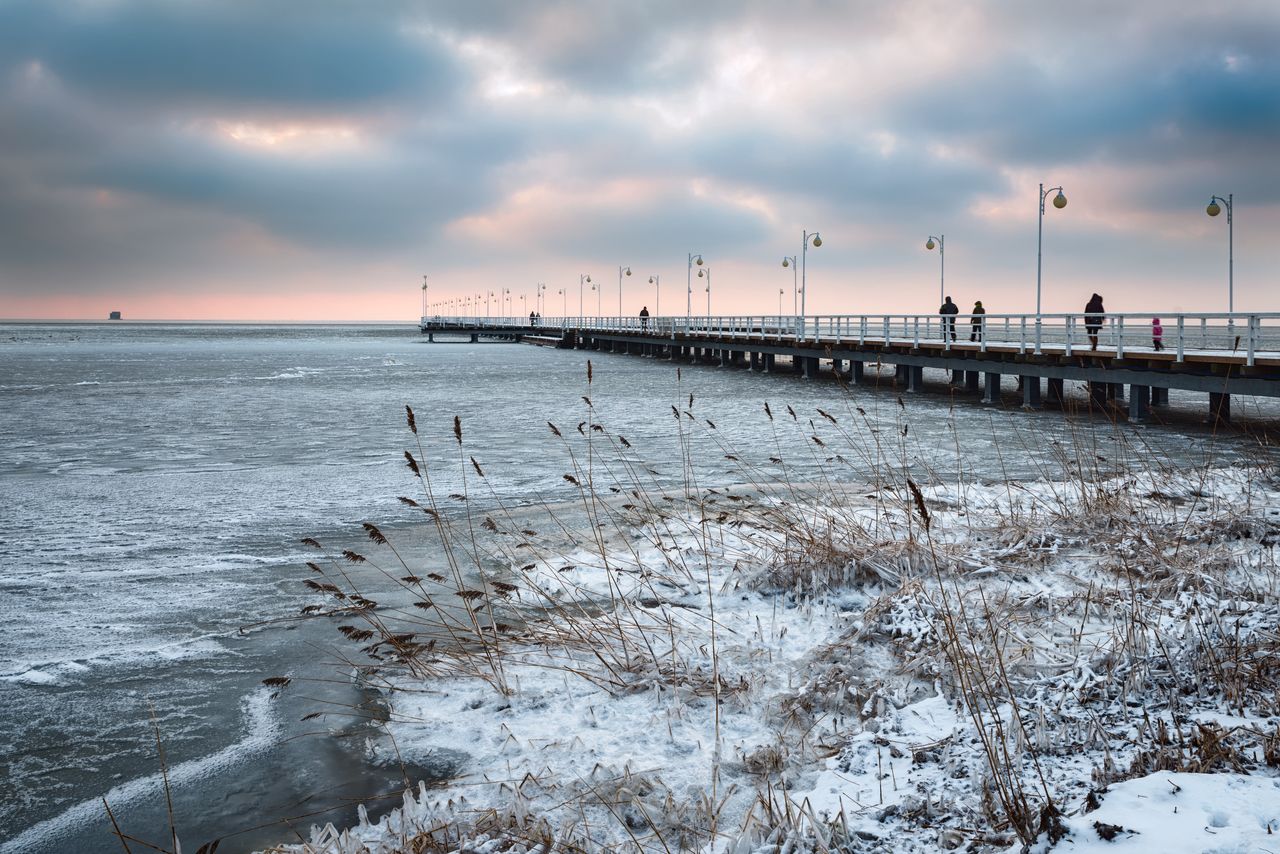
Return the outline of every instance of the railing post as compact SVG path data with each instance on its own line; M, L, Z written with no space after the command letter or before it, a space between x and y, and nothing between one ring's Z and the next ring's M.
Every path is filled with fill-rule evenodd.
M1065 321L1065 356L1071 357L1073 350L1073 343L1075 320L1074 316L1068 315Z
M1176 324L1177 332L1177 340L1176 361L1180 363L1184 361L1185 343L1185 317L1182 315L1178 315Z
M1253 367L1255 360L1256 336L1259 323L1259 319L1257 315L1249 315L1248 324L1247 357L1246 364Z
M919 349L919 342L920 338L919 333L919 317L918 315L913 318L913 349Z
M1114 319L1113 330L1116 347L1116 358L1124 358L1124 343L1123 339L1124 331L1124 318L1121 316Z
M1034 353L1037 355L1041 355L1042 351L1042 320L1041 315L1037 314L1035 321L1035 332Z
M1208 345L1207 338L1207 318L1203 317L1201 319L1201 343L1200 345L1201 349L1207 349Z
M891 319L889 315L885 315L883 324L884 328L883 341L885 345L888 345L890 338L890 331Z
M859 317L859 344L860 346L864 345L867 331L867 316L863 315Z
M1026 317L1024 314L1020 320L1020 334L1019 353L1025 355L1027 342L1027 330Z

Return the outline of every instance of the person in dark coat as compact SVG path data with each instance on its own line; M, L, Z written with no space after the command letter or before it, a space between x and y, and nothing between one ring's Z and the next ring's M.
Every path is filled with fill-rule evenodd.
M1086 305L1084 319L1087 334L1091 344L1091 350L1096 350L1098 345L1098 338L1100 329L1103 324L1105 315L1102 296L1094 292L1091 298Z
M649 321L650 314L646 306L643 306L639 314L642 330L647 330Z
M536 312L531 311L529 315L529 323L530 327L536 326Z
M971 342L982 342L984 318L982 317L986 312L981 301L976 301L971 313Z
M943 340L946 341L949 335L951 341L956 341L955 318L959 311L958 306L952 300L950 296L946 296L944 304L940 307L939 312L942 316L943 332Z

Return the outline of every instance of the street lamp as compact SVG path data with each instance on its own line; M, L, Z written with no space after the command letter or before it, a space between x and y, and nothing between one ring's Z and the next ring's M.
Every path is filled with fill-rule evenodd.
M629 277L633 274L629 266L624 267L619 265L619 287L618 291L619 297L619 318L622 318L623 309L622 286L622 278L624 273Z
M558 292L562 297L562 323L564 317L567 316L567 297L565 288L560 288Z
M1039 188L1038 248L1037 259L1037 292L1036 297L1037 351L1039 353L1039 335L1041 307L1041 283L1042 249L1043 218L1045 211L1045 201L1048 195L1056 190L1057 194L1053 200L1053 207L1060 209L1066 208L1067 200L1061 186L1045 190L1042 182Z
M798 314L798 298L799 288L798 284L799 266L797 262L797 256L784 256L782 263L783 268L790 267L793 271L793 315ZM781 307L779 312L781 315Z
M1233 302L1233 194L1229 194L1225 199L1219 196L1214 195L1206 208L1206 213L1212 217L1216 217L1221 211L1220 201L1226 207L1229 238L1229 290L1228 295L1229 313L1234 311Z
M649 283L654 284L655 286L655 308L654 315L655 317L660 316L660 276L656 274L649 277Z
M945 298L945 235L935 237L930 235L925 244L925 249L932 250L936 247L939 251L940 261L940 305Z
M700 278L704 276L704 272L707 280L706 288L705 289L707 297L707 314L708 320L711 316L711 267L706 267L699 271L698 275Z
M586 274L580 274L580 306L579 317L584 316L584 294L583 285L584 281L590 284L591 280L590 275Z
M428 290L427 275L423 274L423 283L421 287L422 295L423 315L426 316L428 312Z
M511 318L512 304L510 293L511 293L510 288L504 288L502 289L504 309L507 318Z
M820 234L816 232L811 234L802 230L803 246L801 257L800 313L801 319L799 324L801 337L804 333L804 318L806 311L807 281L806 277L807 267L807 250L811 244L815 249L823 244Z
M779 290L779 302L778 313L780 319L782 315L782 301L785 289L781 288Z
M537 283L535 294L535 310L540 313L542 311L546 309L545 300L545 293L547 287L545 283Z
M602 288L597 283L593 283L591 290L597 293L597 317L601 316L601 308Z
M691 316L691 300L692 288L691 283L692 273L692 269L695 263L700 267L704 263L701 254L688 253L687 276L687 318Z

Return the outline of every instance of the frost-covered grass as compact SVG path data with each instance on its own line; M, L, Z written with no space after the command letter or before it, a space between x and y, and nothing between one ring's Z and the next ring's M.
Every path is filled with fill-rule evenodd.
M309 842L272 849L281 852L419 852L622 851L792 852L1050 849L1250 850L1280 828L1280 572L1280 481L1272 464L1172 467L1121 436L1103 459L1094 427L1069 434L1040 480L981 482L958 464L946 475L919 463L903 411L893 436L876 431L852 402L840 414L761 411L777 429L774 449L737 450L689 403L672 409L674 429L718 444L734 487L658 487L639 448L594 420L589 396L578 428L547 425L549 453L561 453L577 502L516 511L485 492L486 474L456 422L452 438L466 491L450 500L434 495L422 445L406 454L423 490L401 501L433 523L442 568L429 571L404 560L377 526L364 526L374 546L315 563L312 586L325 600L314 607L360 648L351 658L359 678L385 692L388 739L370 747L409 759L447 757L462 770L444 784L407 793L402 807L377 823L315 829ZM776 475L783 453L802 448L826 462L823 482L796 484Z

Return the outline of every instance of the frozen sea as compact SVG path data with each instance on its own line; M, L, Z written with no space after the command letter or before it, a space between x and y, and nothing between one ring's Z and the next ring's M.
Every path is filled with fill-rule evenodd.
M155 734L161 736L184 850L224 836L220 851L233 853L291 837L285 816L302 832L311 821L351 822L354 801L397 791L405 774L431 778L447 768L379 766L365 746L377 737L337 655L332 626L289 619L312 599L301 585L304 535L343 547L360 542L359 522L406 534L407 517L395 498L415 487L404 464L404 405L413 405L430 457L440 464L439 493L450 493L453 415L462 418L467 453L484 465L496 496L472 499L517 504L571 498L563 460L551 449L546 420L570 431L585 418L582 394L591 396L597 418L627 436L665 483L682 482L672 406L715 421L724 441L768 470L768 456L782 454L792 481L823 476L824 458L802 443L780 449L762 403L782 418L789 403L803 423L823 407L854 429L875 430L922 475L1027 478L1059 472L1054 443L1079 442L1082 430L1099 457L1131 455L1135 446L1176 465L1243 459L1264 451L1255 434L1214 435L1202 423L1203 398L1176 399L1167 425L1137 428L959 403L937 389L903 400L891 389L844 391L833 382L695 366L637 358L508 344L426 343L412 326L304 326L13 323L0 325L0 731L0 852L120 851L101 804L105 796L125 832L165 845L167 829ZM741 473L700 433L691 453L699 486L736 482ZM1274 427L1278 408L1270 401L1238 401L1237 418ZM290 688L277 697L260 680L277 674L294 678ZM305 723L299 718L319 710L333 713Z

